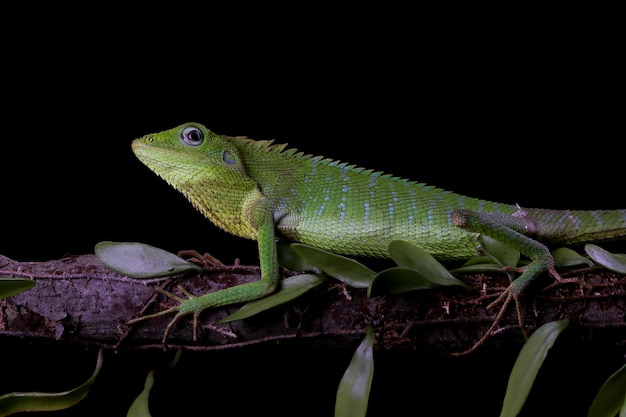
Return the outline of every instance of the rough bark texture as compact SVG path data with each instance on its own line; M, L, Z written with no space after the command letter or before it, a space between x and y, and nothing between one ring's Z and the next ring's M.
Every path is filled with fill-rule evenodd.
M493 321L498 309L485 309L509 283L506 275L496 274L465 274L458 277L472 287L471 291L450 287L368 299L365 290L346 287L331 279L291 302L244 320L222 325L215 322L238 307L216 308L205 312L200 316L199 341L192 341L192 317L183 319L175 325L167 343L171 347L183 346L192 350L216 350L296 339L315 345L344 347L353 346L361 339L366 325L371 324L377 332L377 348L385 350L413 350L445 354L467 350L485 333ZM161 338L171 315L148 320L132 326L126 324L132 318L174 306L175 301L155 292L157 286L176 292L180 283L192 293L199 294L259 279L259 269L254 266L237 266L214 267L197 276L150 280L138 280L119 275L105 268L94 255L80 255L47 262L19 262L0 256L0 277L30 277L37 282L33 289L0 301L0 338L25 338L100 346L110 349L162 349ZM526 329L530 332L543 323L568 317L584 340L619 345L625 344L626 277L601 269L571 271L567 279L577 278L581 281L558 283L546 276L539 279L528 289L523 301ZM514 308L510 308L498 329L482 349L492 349L503 344L521 344L524 340Z

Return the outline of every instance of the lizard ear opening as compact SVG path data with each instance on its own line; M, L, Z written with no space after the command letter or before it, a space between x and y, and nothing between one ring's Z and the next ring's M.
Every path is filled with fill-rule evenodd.
M222 150L222 160L228 165L234 165L238 162L236 157L233 153L228 150L224 150L223 152Z

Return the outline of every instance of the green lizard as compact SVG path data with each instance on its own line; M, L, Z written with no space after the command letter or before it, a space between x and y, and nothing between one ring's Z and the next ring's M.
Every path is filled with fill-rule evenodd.
M176 313L164 332L163 344L176 320L193 313L195 339L199 313L208 308L258 299L275 291L280 286L276 242L278 237L324 249L338 254L369 257L388 257L387 247L392 240L406 240L422 248L440 260L463 260L478 255L478 235L484 234L517 249L531 261L521 270L521 274L489 307L502 303L502 307L489 333L514 299L520 319L519 297L532 280L545 271L560 280L547 244L572 244L626 237L626 209L585 211L573 210L523 209L517 206L468 197L431 186L318 156L308 155L272 141L217 135L199 123L188 123L160 133L150 134L133 141L132 148L139 160L179 191L205 216L225 231L241 237L258 240L261 280L198 296L187 295L188 299L178 299L180 304L161 312L132 319L131 323L171 313Z

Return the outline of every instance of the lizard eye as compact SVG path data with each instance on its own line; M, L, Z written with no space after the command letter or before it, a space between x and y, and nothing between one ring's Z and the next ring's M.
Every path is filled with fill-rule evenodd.
M195 127L187 127L182 130L181 137L182 141L187 144L191 146L198 146L202 143L204 139L204 135L202 131Z

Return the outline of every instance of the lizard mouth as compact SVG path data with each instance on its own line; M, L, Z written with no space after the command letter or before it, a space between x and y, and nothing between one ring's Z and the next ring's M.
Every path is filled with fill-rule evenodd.
M137 158L151 169L158 173L160 167L179 167L185 165L185 161L194 161L197 165L198 156L192 155L170 146L163 146L154 140L155 139L148 135L132 141L131 146L133 152Z

